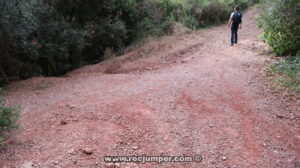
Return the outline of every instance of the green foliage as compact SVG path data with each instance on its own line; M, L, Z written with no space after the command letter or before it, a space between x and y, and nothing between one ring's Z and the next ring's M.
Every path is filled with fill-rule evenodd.
M186 26L192 29L196 29L210 25L217 24L227 20L234 6L239 5L242 10L246 9L250 5L256 3L256 0L185 0L187 1L179 0L169 0L171 1L164 0L160 0L164 2L166 1L170 3L164 3L164 8L166 8L168 12L168 15L173 17L177 21L182 22Z
M228 7L223 4L223 5L220 3L216 1L211 3L210 4L203 8L201 17L200 17L198 21L203 22L201 23L205 25L210 24L219 23L223 21L228 19L228 14L231 12L229 7Z
M116 55L121 55L125 47L150 36L160 36L172 32L174 22L180 22L192 29L195 29L222 22L228 19L230 13L234 5L241 5L242 9L252 2L245 0L121 0L97 1L91 0L0 0L0 7L0 83L4 83L15 77L22 79L40 75L48 76L61 75L71 70L87 64L96 63L105 59L106 49L112 49Z
M199 21L197 21L195 17L191 15L186 15L188 16L182 17L179 21L181 22L187 27L193 30L195 30L200 27L200 25Z
M228 1L229 6L233 7L235 6L239 6L242 10L247 8L248 6L253 4L257 2L254 0L230 0L232 1Z
M5 133L9 130L17 128L16 122L19 117L19 107L11 107L5 106L5 103L3 99L0 99L0 146L4 145L5 135ZM1 89L0 87L0 91L1 93Z
M276 80L279 84L286 88L300 92L300 52L297 56L291 57L292 56L283 59L277 62L273 63L270 67L273 73L278 75L278 77Z
M297 0L281 0L273 1L273 0L268 2L268 7L261 16L258 24L263 30L262 38L271 46L274 52L278 55L295 55L300 49L300 2Z
M0 131L7 130L14 128L16 128L16 122L19 116L19 111L17 107L8 107L4 105L4 101L2 100L0 100Z
M110 48L108 48L104 50L104 58L105 60L109 59L117 57L116 56L116 54L114 50Z

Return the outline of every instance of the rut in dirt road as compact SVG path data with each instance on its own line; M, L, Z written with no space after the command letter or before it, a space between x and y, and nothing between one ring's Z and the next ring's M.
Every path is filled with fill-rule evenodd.
M159 42L152 42L121 57L95 65L84 67L71 73L64 78L35 78L12 84L5 96L10 103L22 103L22 115L19 123L22 128L18 131L15 141L0 152L0 167L33 167L48 168L114 167L103 162L103 156L130 156L134 155L165 156L193 156L197 154L201 154L204 160L200 163L166 163L162 164L152 163L141 164L133 163L116 164L115 167L166 168L182 167L189 168L226 168L300 168L300 148L299 119L299 106L287 106L285 102L266 92L261 89L262 83L258 77L268 57L261 54L265 49L265 45L258 40L259 30L255 27L256 9L250 9L244 15L244 26L240 33L239 45L229 46L229 29L224 25L203 30L192 34L173 38L163 44ZM47 84L48 88L41 90L35 89L38 84ZM283 118L275 118L278 114L286 116Z

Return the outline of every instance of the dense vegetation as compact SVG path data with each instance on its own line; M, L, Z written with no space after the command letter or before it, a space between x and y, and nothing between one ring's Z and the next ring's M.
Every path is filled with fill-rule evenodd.
M138 41L149 36L159 36L172 32L172 27L174 22L180 22L192 29L197 29L212 24L216 24L221 22L228 18L229 13L234 5L239 5L243 8L258 0L144 0L39 0L0 0L0 83L7 83L12 79L25 79L34 76L44 75L45 76L52 76L61 75L71 70L87 64L91 64L99 62L106 58L105 52L113 52L117 55L121 54L126 46Z
M281 59L271 64L270 68L272 73L276 76L275 81L285 88L300 92L300 0L267 0L263 7L263 12L259 20L259 25L263 30L262 38L270 45L274 52L278 56L286 56Z
M263 13L260 19L259 24L263 29L263 37L266 42L271 46L274 52L278 55L291 55L295 56L300 49L300 0L268 0L264 7Z

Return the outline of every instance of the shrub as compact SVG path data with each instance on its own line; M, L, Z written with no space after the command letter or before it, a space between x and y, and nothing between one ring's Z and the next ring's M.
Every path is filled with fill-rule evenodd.
M186 1L181 3L183 3L182 8L184 15L178 20L188 27L193 29L203 27L208 25L217 24L222 22L228 19L231 11L232 11L234 6L239 5L242 10L246 9L250 4L254 4L255 0L251 1L247 0L215 0L211 1L205 0L190 0Z
M16 122L19 116L19 107L11 107L5 106L5 103L3 99L0 99L0 146L4 145L4 141L5 135L9 130L17 128Z
M225 5L220 3L216 1L211 3L208 6L203 8L201 16L199 18L199 22L202 22L202 25L205 25L219 23L223 21L228 19L228 14L230 11L226 9L230 9L225 7Z
M1 131L6 130L13 129L11 128L16 128L16 124L15 122L17 121L19 114L18 110L19 111L17 107L9 107L4 105L4 102L1 98L0 103L0 129Z
M115 58L116 56L116 54L114 50L110 48L108 48L104 50L104 58L105 60Z
M300 49L300 9L300 5L298 0L279 0L277 1L271 1L268 3L268 7L261 16L258 24L263 30L262 38L271 46L274 52L278 55L295 55Z
M234 1L229 1L228 3L231 8L233 8L233 7L238 5L242 11L243 10L246 9L250 4L254 4L255 0L232 0Z
M179 21L185 25L187 27L193 30L194 30L200 27L200 23L199 22L195 17L196 16L191 15L187 15L184 17L182 17Z
M250 5L254 5L253 4L259 3L259 0L248 0Z

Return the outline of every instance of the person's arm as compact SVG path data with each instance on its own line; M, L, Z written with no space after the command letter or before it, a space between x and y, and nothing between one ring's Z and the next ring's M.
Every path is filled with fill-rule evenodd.
M242 29L242 15L241 17L241 21L239 25L239 28Z
M228 22L228 26L230 26L232 22L232 19L231 16Z
M228 26L230 26L232 23L232 18L233 14L232 13L228 22Z

